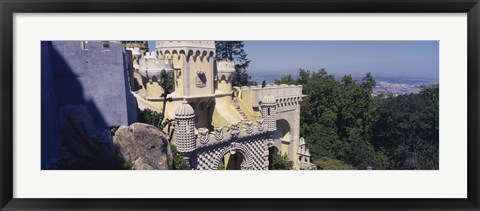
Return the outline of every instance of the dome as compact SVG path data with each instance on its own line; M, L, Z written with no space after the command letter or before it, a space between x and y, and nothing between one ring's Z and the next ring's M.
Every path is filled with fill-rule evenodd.
M189 105L187 101L185 99L181 102L183 103L175 110L175 116L176 118L180 117L183 118L192 117L194 116L194 112L193 108Z
M276 100L269 92L268 94L263 96L262 103L263 104L276 104Z

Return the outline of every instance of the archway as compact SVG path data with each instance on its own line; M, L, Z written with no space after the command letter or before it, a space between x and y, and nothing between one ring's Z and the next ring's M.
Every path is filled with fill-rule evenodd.
M275 133L274 134L274 138L276 139L280 139L284 141L290 141L291 139L290 125L289 124L285 119L280 119L276 121L277 127L277 129Z
M253 158L251 153L243 144L235 143L231 143L231 144L223 148L215 153L215 157L213 161L213 169L239 170L254 169L253 162Z
M289 154L289 147L291 139L291 129L289 123L284 119L280 119L276 121L277 127L277 129L274 134L274 139L279 140L280 140L281 144L281 154Z
M223 161L225 170L241 170L242 168L241 164L242 164L244 160L240 153L236 153L232 154L231 152L224 154L224 158Z

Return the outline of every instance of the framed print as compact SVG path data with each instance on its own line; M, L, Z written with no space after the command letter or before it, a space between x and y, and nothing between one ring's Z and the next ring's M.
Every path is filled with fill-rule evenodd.
M419 209L478 210L478 114L479 6L477 0L457 1L303 1L259 1L255 2L225 1L137 1L120 1L68 2L58 1L1 1L1 100L1 210L39 209L132 210L282 209L291 210L322 209L334 210L357 209Z

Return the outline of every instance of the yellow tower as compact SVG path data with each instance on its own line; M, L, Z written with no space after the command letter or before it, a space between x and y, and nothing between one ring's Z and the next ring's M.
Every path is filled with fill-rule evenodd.
M204 97L213 96L215 91L214 82L215 45L214 41L156 41L156 51L159 56L167 57L171 57L172 59L174 70L174 88L177 96L188 97Z

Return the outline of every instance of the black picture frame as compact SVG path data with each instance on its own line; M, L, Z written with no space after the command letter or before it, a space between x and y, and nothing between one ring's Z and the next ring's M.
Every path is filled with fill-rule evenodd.
M243 210L356 210L362 209L369 210L375 209L388 210L479 210L479 137L480 131L478 126L479 112L479 99L480 79L478 74L480 57L479 50L479 35L480 5L478 0L335 0L258 0L254 1L224 0L108 0L86 1L75 0L71 1L47 0L0 0L1 20L0 30L1 34L0 44L1 52L0 63L1 67L0 76L1 121L0 134L1 139L0 146L1 163L0 168L0 204L1 210L65 210L69 209L84 210L216 210L222 209ZM201 12L268 13L288 12L303 13L344 13L467 13L468 25L468 168L468 197L464 199L23 199L13 198L13 154L12 150L13 138L13 113L14 109L13 100L13 25L13 13L116 13L118 12L153 13L197 13Z

